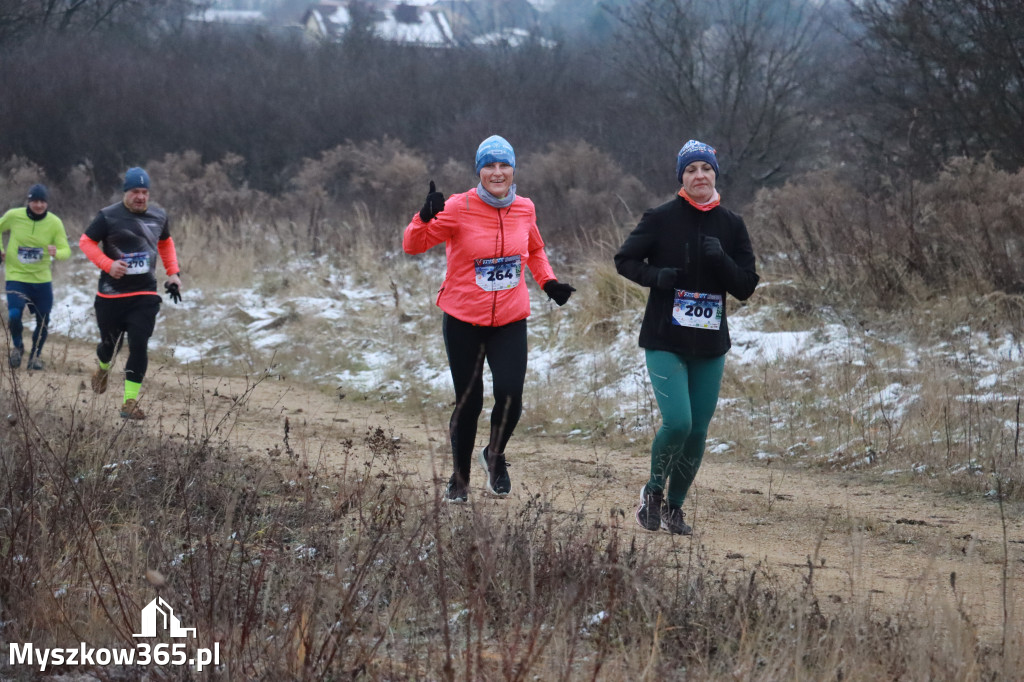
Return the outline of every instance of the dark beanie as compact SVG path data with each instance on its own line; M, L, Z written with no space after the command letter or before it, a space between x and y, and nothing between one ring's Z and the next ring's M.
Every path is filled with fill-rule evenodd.
M677 180L681 183L684 169L691 163L698 161L703 161L711 165L715 173L717 179L720 174L717 157L715 149L705 143L695 140L689 140L680 150L677 156L676 172L677 176Z
M27 200L31 202L36 200L43 201L48 201L48 191L45 185L41 184L35 184L28 190Z
M131 190L140 188L149 189L150 185L150 180L148 175L145 170L139 167L133 167L126 171L124 180L123 191L127 192Z

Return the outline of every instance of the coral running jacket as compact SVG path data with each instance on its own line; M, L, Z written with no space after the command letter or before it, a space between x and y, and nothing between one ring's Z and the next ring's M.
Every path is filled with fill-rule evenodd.
M475 189L450 196L445 203L445 209L428 223L424 223L417 212L404 231L403 248L408 254L419 254L442 242L446 244L446 274L435 303L446 313L464 322L485 326L503 326L529 317L530 301L523 270L524 264L540 286L555 278L538 229L534 204L527 198L517 197L509 207L499 209L489 205L479 198Z

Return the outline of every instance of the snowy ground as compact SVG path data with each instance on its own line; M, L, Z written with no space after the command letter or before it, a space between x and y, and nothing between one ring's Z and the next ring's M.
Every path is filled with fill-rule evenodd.
M401 312L386 280L377 288L355 283L356 279L325 260L319 263L322 295L256 294L253 287L208 291L190 287L186 272L184 298L178 306L166 299L151 347L182 363L253 375L268 371L306 378L341 392L380 395L399 402L414 399L441 408L450 401L450 381L440 333L440 315L432 300L443 262L423 262L424 280L401 291ZM930 368L944 366L961 375L954 400L976 403L1010 403L1017 400L1022 382L1020 344L1008 334L997 339L963 326L928 348L913 347L903 338L866 331L856 325L825 321L808 330L766 331L774 311L754 305L739 307L731 303L730 324L733 343L728 370L747 383L758 383L769 372L777 374L791 399L841 403L831 409L847 409L869 428L883 422L891 433L918 399ZM635 341L642 311L620 321L613 341L590 348L574 325L572 303L559 311L530 281L533 298L527 403L554 395L562 406L597 405L604 421L636 430L641 441L656 417L651 404L643 356ZM97 271L77 252L71 262L57 266L52 331L81 341L95 342L96 332L92 304ZM820 457L848 456L849 444L821 445L798 433L790 443L758 444L752 456L767 458L810 448ZM862 370L867 378L845 393L818 386L822 398L797 398L811 390L805 377L813 373L817 382L826 381L843 365ZM547 421L569 436L589 437L596 428L569 409L550 415ZM791 421L803 409L780 398L768 420ZM722 392L722 408L757 412L750 399ZM711 451L729 450L731 442L711 442ZM843 466L871 462L871 452L866 453ZM1003 416L1007 431L1017 426Z

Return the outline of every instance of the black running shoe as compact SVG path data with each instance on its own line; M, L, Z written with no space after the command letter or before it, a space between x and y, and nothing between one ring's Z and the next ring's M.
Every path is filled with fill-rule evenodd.
M487 472L487 489L491 494L504 497L508 495L511 489L511 484L507 469L507 462L503 453L491 454L485 445L480 454L480 462Z
M667 505L661 518L661 527L673 534L688 535L692 535L692 528L684 522L685 515L681 507L671 505Z
M468 486L462 482L457 474L452 474L448 483L444 496L444 502L451 503L461 504L468 502Z
M663 492L649 492L645 484L641 491L641 500L636 512L636 519L639 525L647 530L654 531L658 530L662 524L661 510L664 504L664 496Z

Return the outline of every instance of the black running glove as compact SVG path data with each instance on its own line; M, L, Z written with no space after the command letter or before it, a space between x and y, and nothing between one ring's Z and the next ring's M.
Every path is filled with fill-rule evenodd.
M712 261L717 262L721 260L726 255L719 239L715 237L704 235L702 245L702 252L704 257Z
M431 179L429 187L429 191L424 204L419 214L422 222L429 222L439 213L444 210L445 202L444 194L436 191L435 183Z
M569 299L572 293L576 291L575 288L568 284L558 282L557 280L549 280L543 287L544 292L559 306L563 306Z
M179 286L175 283L165 282L164 286L165 290L175 304L179 303L182 297L181 296Z
M679 275L680 270L676 268L661 268L657 275L656 286L660 289L674 289L676 281Z

